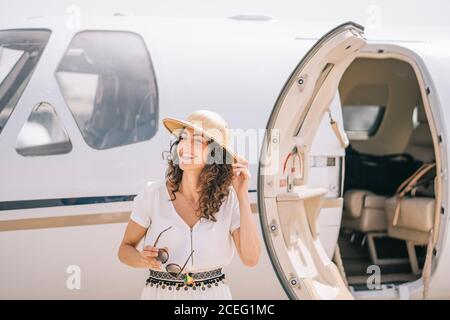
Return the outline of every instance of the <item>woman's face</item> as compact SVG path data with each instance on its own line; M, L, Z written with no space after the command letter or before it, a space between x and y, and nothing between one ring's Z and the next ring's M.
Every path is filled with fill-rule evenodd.
M177 154L179 161L179 166L183 171L188 170L198 170L203 169L207 161L208 151L208 141L202 134L198 132L194 132L193 128L185 128L182 132L180 136L181 138L177 150Z

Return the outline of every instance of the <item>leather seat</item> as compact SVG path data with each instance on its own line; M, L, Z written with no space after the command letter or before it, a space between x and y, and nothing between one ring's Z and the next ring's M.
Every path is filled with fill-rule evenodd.
M393 226L396 198L395 196L388 199L385 203L385 210L388 222L388 235L395 238L411 241L417 244L427 244L428 235L434 224L435 206L434 191L435 183L431 185L432 190L431 197L403 197L401 201L400 212L396 227ZM426 162L434 161L435 156L432 137L425 113L422 105L419 105L418 112L418 118L419 124L413 131L408 146L404 151L409 153L416 159Z
M393 222L396 203L396 197L391 197L385 201L385 211L389 222L388 227L388 236L413 242L417 244L426 244L428 240L429 231L433 228L435 212L435 198L417 197L406 197L402 199L399 217L396 227L391 223Z
M378 231L385 231L387 228L387 222L384 210L384 204L387 197L378 195L368 190L353 189L347 191L344 196L344 211L342 223L345 228L363 232Z
M344 228L365 233L367 237L368 247L371 260L373 264L380 265L384 263L383 259L379 259L376 248L374 238L378 236L379 234L386 235L387 223L384 207L387 197L378 195L371 191L358 189L352 189L346 191L344 195L344 208L342 221L342 225Z

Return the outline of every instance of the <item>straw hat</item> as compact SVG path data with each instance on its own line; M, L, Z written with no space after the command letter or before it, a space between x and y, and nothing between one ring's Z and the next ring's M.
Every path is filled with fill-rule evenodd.
M185 126L193 129L195 133L201 132L204 136L213 140L225 149L232 157L234 162L238 162L239 157L232 151L230 144L230 136L227 122L217 113L209 110L197 110L188 115L187 120L183 120L175 118L164 118L162 121L167 130L168 130L177 137Z

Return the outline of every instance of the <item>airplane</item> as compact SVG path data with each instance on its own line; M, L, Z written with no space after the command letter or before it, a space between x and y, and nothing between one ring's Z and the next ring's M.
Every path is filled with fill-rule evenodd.
M448 91L449 57L448 40L436 33L411 33L399 28L372 32L369 38L363 25L351 21L339 24L274 21L263 16L241 15L220 19L192 19L118 16L85 16L77 28L64 17L38 18L14 22L0 28L0 210L0 299L138 299L148 271L130 268L118 261L117 252L137 192L148 181L164 179L165 157L171 138L160 122L163 117L184 117L195 109L208 109L219 113L251 143L235 144L237 151L249 160L252 177L249 194L256 223L264 246L258 266L246 268L236 256L225 270L234 299L395 299L450 298L450 277L446 275L450 262L448 231L448 121L445 110L450 98ZM385 187L409 167L407 177L431 161L435 171L431 186L433 194L404 197L396 214L397 193L385 194L374 185L358 185L363 177ZM389 170L378 176L368 174L385 164ZM370 164L382 160L382 165L371 169Z

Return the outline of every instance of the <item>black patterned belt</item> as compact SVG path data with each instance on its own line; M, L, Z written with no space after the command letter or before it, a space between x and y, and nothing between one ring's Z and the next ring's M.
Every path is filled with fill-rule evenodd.
M155 286L159 288L171 290L179 290L182 288L187 291L190 287L193 290L199 289L204 290L213 286L218 286L219 282L226 283L225 274L222 273L222 268L218 268L212 270L200 272L194 272L184 273L176 277L167 272L149 269L150 275L146 282L146 285Z

